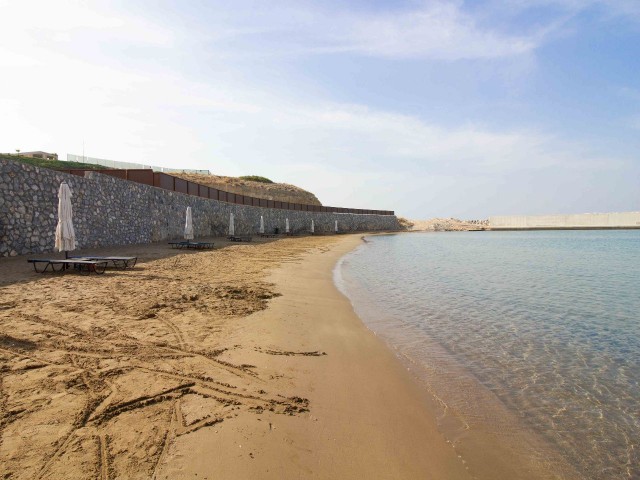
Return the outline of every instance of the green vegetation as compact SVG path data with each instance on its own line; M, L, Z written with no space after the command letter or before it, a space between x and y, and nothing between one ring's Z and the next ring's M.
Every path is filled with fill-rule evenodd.
M263 183L274 183L273 181L265 177L253 175L248 175L250 176L241 176L238 178L245 180Z
M27 157L16 155L0 154L0 159L10 160L50 169L86 169L97 170L106 169L106 167L100 165L88 164L80 162L66 161L52 160Z

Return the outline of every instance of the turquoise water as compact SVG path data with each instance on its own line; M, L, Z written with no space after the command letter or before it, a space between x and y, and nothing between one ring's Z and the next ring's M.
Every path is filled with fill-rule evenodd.
M348 295L364 322L397 350L399 355L412 363L433 394L449 405L467 427L481 421L482 411L492 409L479 403L497 401L555 450L586 479L619 479L640 478L640 246L640 230L616 231L481 232L424 233L369 237L367 243L343 259L337 270L339 287ZM459 383L459 372L451 373L452 367L461 368L489 394L477 396L457 392L453 380ZM490 425L502 415L483 419Z

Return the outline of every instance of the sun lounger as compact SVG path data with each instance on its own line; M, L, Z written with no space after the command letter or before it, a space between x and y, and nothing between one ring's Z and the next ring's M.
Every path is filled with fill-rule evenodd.
M228 236L228 240L230 241L237 242L251 242L252 240L252 236Z
M209 249L213 248L214 244L213 242L186 242L186 245L182 248L203 249Z
M194 242L182 241L180 242L169 242L172 248L183 249L185 248L190 249L208 249L213 248L214 244L213 242Z
M112 264L116 268L124 270L128 268L132 268L136 265L137 261L137 257L130 257L108 256L83 256L81 257L69 257L72 259L85 260L106 261Z
M258 235L263 238L275 238L279 236L280 235L273 233L274 234L262 233Z
M52 272L61 272L72 269L84 274L89 274L94 271L97 274L103 274L105 271L109 261L103 260L69 259L28 259L28 262L32 264L35 271L39 273Z

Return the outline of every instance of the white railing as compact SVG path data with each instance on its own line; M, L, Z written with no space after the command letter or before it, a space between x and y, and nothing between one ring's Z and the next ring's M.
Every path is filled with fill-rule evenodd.
M178 169L154 166L147 165L138 163L126 162L104 159L95 158L81 155L67 154L67 161L79 162L83 163L103 166L116 169L151 169L154 171L166 173L178 172L191 173L205 174L209 175L211 171L207 170L185 169Z

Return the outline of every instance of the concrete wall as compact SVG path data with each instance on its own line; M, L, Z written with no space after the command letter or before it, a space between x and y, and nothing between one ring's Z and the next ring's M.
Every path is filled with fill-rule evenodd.
M493 216L489 218L489 226L493 229L552 229L575 228L640 228L640 212L624 212L620 213L604 213L556 215L522 216Z
M231 204L169 191L92 172L85 178L11 161L0 159L0 257L53 251L55 227L57 223L57 193L61 182L66 181L71 188L74 223L79 249L115 245L122 245L182 238L186 206L192 207L195 237L226 235L230 213L234 212L236 234L256 234L259 228L260 216L264 217L266 231L272 231L276 226L284 233L286 217L293 232L307 232L313 219L317 233L334 232L334 220L338 220L339 230L345 232L398 230L399 226L397 217L389 215L364 215L295 211Z

